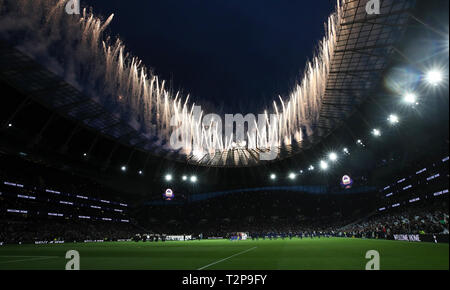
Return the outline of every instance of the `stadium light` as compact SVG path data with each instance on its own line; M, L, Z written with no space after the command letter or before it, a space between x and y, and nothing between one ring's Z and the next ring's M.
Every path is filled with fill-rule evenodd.
M138 172L139 175L143 175L143 171L141 170L139 171Z
M417 104L417 98L416 94L412 93L406 93L404 96L404 102L411 104Z
M276 175L275 174L271 174L270 177L271 180L276 180Z
M87 157L87 153L83 153L83 157Z
M168 174L165 176L165 180L167 181L171 181L173 177L171 176L173 175Z
M292 173L289 174L289 179L294 180L296 178L296 174Z
M425 75L425 79L428 84L432 86L437 86L442 82L444 78L443 74L440 70L436 69L435 69L428 71Z
M307 169L310 171L314 171L315 167L312 165Z
M390 124L394 125L399 123L399 117L397 115L391 114L388 119L388 120L390 123Z
M374 135L376 137L380 137L381 135L381 131L378 129L373 129L372 131L372 135Z
M183 181L185 181L189 178L185 175L183 175L182 178Z
M348 148L344 148L343 151L345 154L349 155L349 149Z
M305 172L302 170L299 171L301 175L302 174Z
M320 168L323 170L327 170L329 167L328 163L322 160L321 162L320 160Z
M329 159L334 162L337 161L338 157L339 156L335 153L333 152L329 154Z
M192 183L196 183L197 181L197 177L195 176L191 176L190 180Z
M9 122L8 127L12 127L12 124L10 123Z

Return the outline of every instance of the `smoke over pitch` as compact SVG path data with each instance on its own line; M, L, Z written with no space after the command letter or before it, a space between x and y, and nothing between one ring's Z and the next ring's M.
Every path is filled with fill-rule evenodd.
M135 128L151 138L157 138L161 144L168 147L170 136L175 129L182 132L184 145L181 150L184 154L189 155L195 152L196 156L232 149L235 143L243 140L236 140L235 136L225 136L221 130L210 130L220 124L213 120L208 124L203 124L194 113L195 104L189 103L189 97L173 91L138 59L129 53L120 39L113 39L104 32L113 19L113 14L104 21L85 8L80 15L67 15L65 7L69 0L0 0L0 38L4 39L18 48L83 92L89 95L114 113L118 114ZM266 128L247 132L248 141L246 146L263 150L276 146L290 145L302 141L306 135L312 135L317 122L334 51L337 25L340 21L340 9L338 0L337 12L329 17L326 27L326 35L319 44L314 59L307 64L303 78L287 98L278 97L273 103L273 108L268 108L263 114L276 114L276 122L269 122L269 116ZM200 111L200 116L206 114Z

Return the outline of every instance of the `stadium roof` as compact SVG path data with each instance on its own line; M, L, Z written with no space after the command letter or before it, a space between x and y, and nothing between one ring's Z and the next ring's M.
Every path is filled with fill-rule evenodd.
M381 78L389 63L392 54L407 28L410 20L410 14L416 3L412 0L390 0L382 1L381 15L368 15L365 8L368 1L356 0L342 0L342 20L337 29L337 41L321 109L319 122L312 136L298 144L280 147L280 154L277 160L284 159L313 146L330 134L355 112L356 107L364 102L379 87ZM225 151L199 156L192 155L188 156L164 148L148 137L144 135L109 111L89 96L87 96L52 73L21 52L5 43L0 43L0 79L34 100L50 108L57 113L70 118L124 145L158 156L191 164L213 167L242 167L260 165L259 155L262 151L244 148Z
M319 123L312 138L302 141L302 143L280 148L280 155L278 160L287 158L300 151L309 148L330 134L334 129L340 125L354 112L356 107L366 100L378 87L383 73L387 68L391 56L396 46L401 40L410 20L410 14L415 5L415 1L405 0L396 0L382 1L381 15L368 15L366 11L367 1L357 0L344 0L342 8L343 13L342 21L338 27L338 35L333 60L327 82L325 94L322 104ZM218 152L214 155L205 155L199 158L192 156L188 158L189 162L210 166L239 166L260 165L259 150L237 149L222 152Z

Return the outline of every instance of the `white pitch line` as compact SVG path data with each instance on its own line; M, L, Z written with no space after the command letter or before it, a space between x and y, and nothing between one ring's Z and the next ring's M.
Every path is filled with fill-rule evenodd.
M239 255L246 253L253 250L257 248L256 246L252 248L246 250L233 255L223 259L217 261L202 267L196 270L204 270L204 269L216 264L220 263L227 260Z
M57 258L56 256L50 256L46 257L40 257L24 259L16 260L4 261L0 261L0 264L10 263L17 262L31 261L38 260L43 260ZM4 256L2 257L6 257L8 256ZM8 257L12 257L14 256L10 256Z

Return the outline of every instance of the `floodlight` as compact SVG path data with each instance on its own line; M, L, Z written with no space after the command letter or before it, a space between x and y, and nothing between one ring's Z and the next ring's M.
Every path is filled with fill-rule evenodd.
M374 129L373 128L372 133L375 137L377 137L381 136L381 131L378 129Z
M389 122L394 125L399 123L399 117L397 115L391 114L388 119Z
M432 86L436 86L440 84L443 80L444 78L443 73L439 70L435 69L427 72L425 76L425 79L428 84Z
M334 162L335 161L337 161L338 157L339 156L335 153L333 152L329 154L329 159Z
M320 168L323 170L327 170L329 167L328 163L322 160L321 162L320 160Z
M413 93L408 93L404 95L404 101L407 103L413 104L417 104L417 96Z

